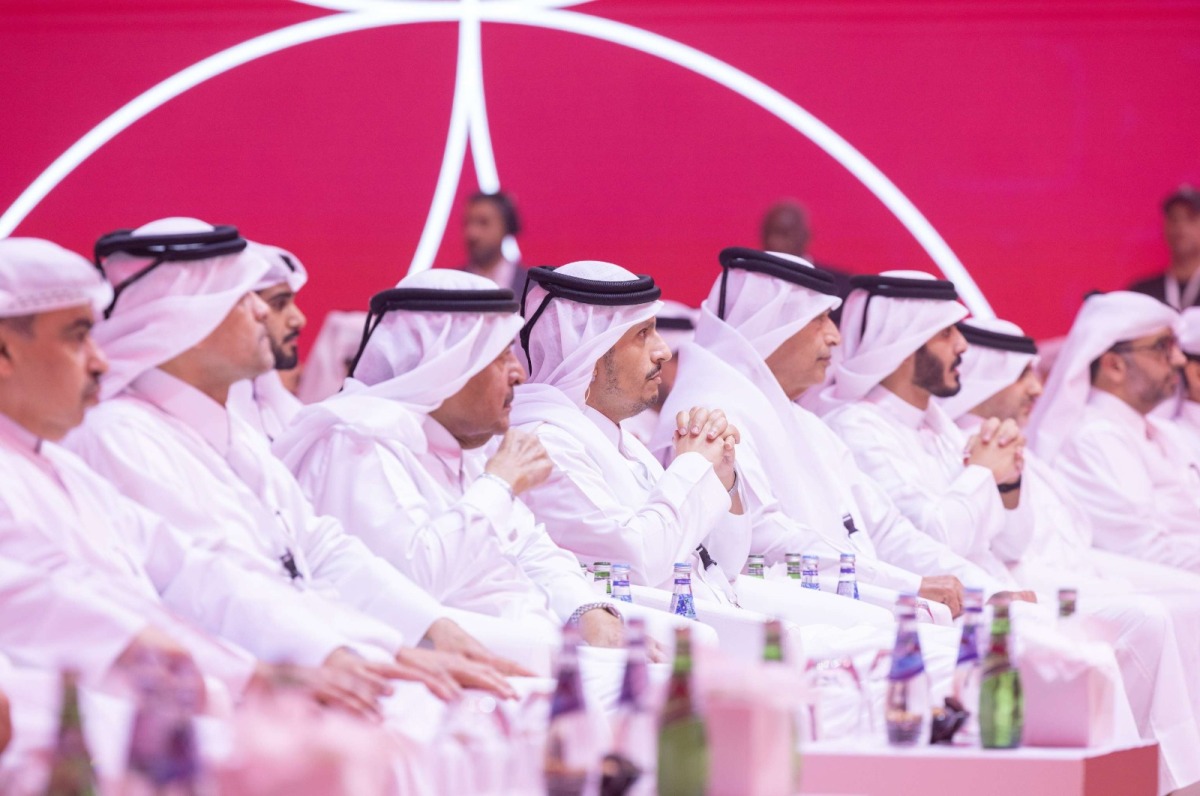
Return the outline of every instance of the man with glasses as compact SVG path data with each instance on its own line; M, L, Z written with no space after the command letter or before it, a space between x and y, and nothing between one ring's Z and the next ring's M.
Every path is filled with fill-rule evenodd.
M1200 571L1200 475L1190 455L1168 423L1150 413L1176 393L1185 361L1175 332L1180 316L1174 309L1138 293L1116 292L1088 297L1077 316L1043 394L1031 417L1029 432L1035 451L1058 471L1092 521L1097 547L1193 571Z

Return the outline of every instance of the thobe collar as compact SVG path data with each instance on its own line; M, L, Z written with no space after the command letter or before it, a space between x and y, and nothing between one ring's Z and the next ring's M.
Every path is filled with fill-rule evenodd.
M931 401L927 409L923 410L911 404L880 384L872 388L864 400L875 405L904 426L917 430L926 425L937 430L935 404Z
M228 458L232 436L230 417L225 407L191 385L156 368L139 375L131 384L129 390L147 400L169 415L181 421L197 433L224 458Z
M1145 416L1138 412L1121 399L1108 392L1094 388L1090 389L1087 401L1089 407L1093 408L1110 420L1124 427L1139 430L1145 439L1152 439L1155 433L1153 426Z
M427 443L427 450L442 463L451 479L457 482L461 491L465 490L464 475L464 466L465 462L464 451L456 438L442 425L430 415L425 415L422 421L422 427Z
M622 431L619 425L615 423L609 418L589 405L585 404L582 408L583 413L604 435L608 439L612 442L614 446L623 451L623 447L621 443Z
M0 440L10 444L19 449L34 454L40 453L43 440L7 415L0 413Z

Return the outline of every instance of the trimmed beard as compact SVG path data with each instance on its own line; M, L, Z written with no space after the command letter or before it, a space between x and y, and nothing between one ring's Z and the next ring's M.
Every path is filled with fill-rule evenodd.
M952 365L946 366L928 351L926 347L922 346L915 352L913 384L925 390L935 397L944 398L953 396L959 393L962 386L960 380L953 384L948 383L948 378L952 369L960 364L962 360L961 356L957 357Z

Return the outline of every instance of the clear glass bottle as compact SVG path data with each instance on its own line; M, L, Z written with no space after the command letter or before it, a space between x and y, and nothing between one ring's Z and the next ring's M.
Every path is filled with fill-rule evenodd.
M1015 748L1020 746L1023 729L1024 701L1019 672L1010 659L1009 648L1010 620L1008 601L1000 601L994 607L989 648L983 663L979 710L981 747L986 748Z
M612 582L611 595L614 600L632 603L630 579L630 564L617 563L612 566Z
M605 595L611 595L612 591L612 580L611 563L606 561L596 561L593 565L594 582L597 586L597 589L602 591Z
M786 553L785 558L787 576L792 579L801 579L802 575L802 554L798 553Z
M765 577L765 558L763 555L751 554L748 558L746 568L746 574L750 577L762 579Z
M595 788L595 784L600 752L594 727L583 692L578 661L579 630L575 624L568 624L563 631L563 645L559 656L556 687L552 698L543 765L546 793L550 796L581 796Z
M955 744L975 746L979 744L979 720L978 715L981 675L981 648L983 591L977 588L965 588L964 593L962 630L953 681L953 695L968 713L966 720L955 735Z
M696 614L691 583L691 565L687 563L675 563L674 568L674 586L668 612L691 619L696 619Z
M630 618L626 624L627 658L621 689L613 719L614 738L613 751L604 759L601 792L605 796L637 796L653 794L656 780L658 723L656 714L649 701L647 661L644 622L639 618Z
M708 779L708 751L707 732L703 721L696 708L693 690L693 669L690 628L677 628L674 661L659 729L657 779L659 796L704 796Z
M837 588L837 594L859 600L859 592L857 584L855 568L856 559L854 553L842 553L840 557L840 570Z
M85 737L78 687L78 672L68 668L61 675L61 701L58 733L50 765L49 781L45 792L46 796L95 796L99 793L97 780Z
M885 703L885 719L888 743L894 746L912 746L928 742L930 733L931 711L929 682L925 671L916 618L916 595L904 594L898 598L896 610L898 629L889 672Z
M802 587L818 591L820 590L819 575L819 556L811 554L805 554L802 558Z
M170 672L157 658L145 658L132 667L133 683L138 696L138 708L133 724L121 796L197 796L212 792L211 783L206 782L193 721L200 699L192 680Z

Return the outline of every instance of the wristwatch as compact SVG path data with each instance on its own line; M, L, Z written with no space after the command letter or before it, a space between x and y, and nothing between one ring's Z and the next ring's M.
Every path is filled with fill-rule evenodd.
M607 602L594 602L582 605L577 608L569 618L568 623L573 624L578 624L582 616L589 611L597 609L603 609L623 622L623 617L619 610L611 603Z

